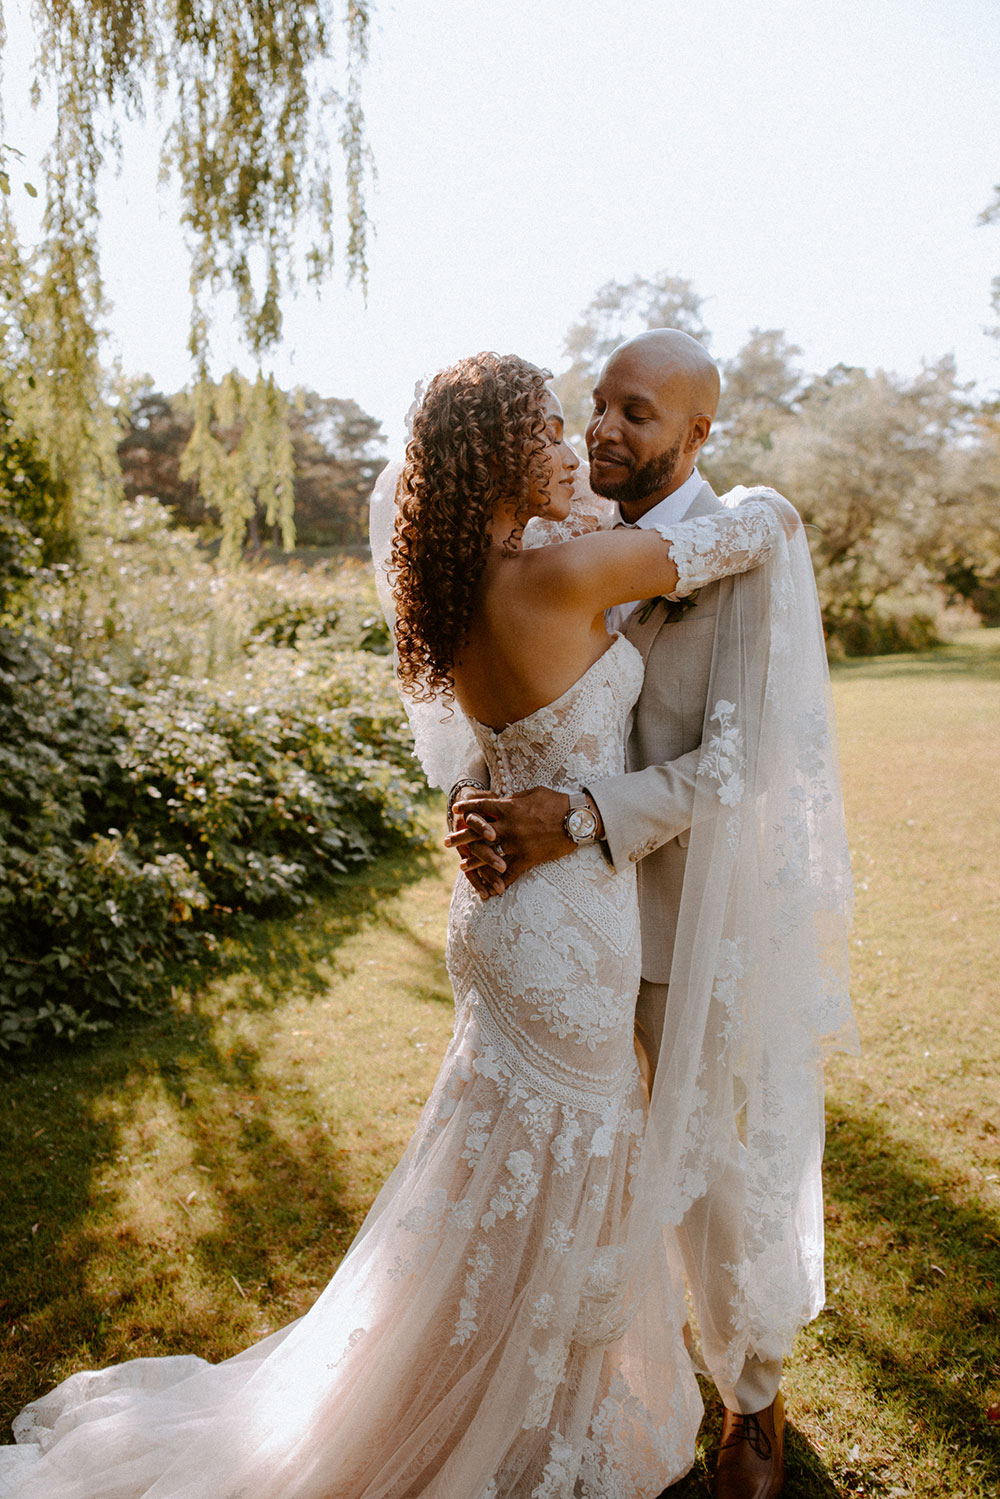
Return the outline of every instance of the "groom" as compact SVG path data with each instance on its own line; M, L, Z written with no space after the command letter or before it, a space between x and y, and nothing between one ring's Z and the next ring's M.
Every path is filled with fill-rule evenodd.
M608 611L608 628L622 630L645 658L645 676L628 741L626 774L589 785L572 807L568 795L543 787L500 799L481 791L486 771L473 767L449 794L449 822L455 813L456 828L447 841L463 854L463 868L482 893L499 892L530 867L571 853L580 843L598 841L615 869L638 863L643 972L636 1009L636 1035L652 1076L670 1014L668 982L683 881L714 640L718 584L708 584L687 604L620 605ZM592 490L617 503L621 523L642 528L713 513L724 507L694 466L718 408L719 371L698 342L678 330L658 329L641 334L615 348L593 389L594 409L586 434ZM774 1499L783 1482L783 1412L779 1387L782 1360L749 1357L735 1383L716 1377L726 1410L716 1480L717 1499ZM723 1177L690 1210L678 1234L709 1364L727 1342L736 1290L731 1273L739 1237L739 1192Z

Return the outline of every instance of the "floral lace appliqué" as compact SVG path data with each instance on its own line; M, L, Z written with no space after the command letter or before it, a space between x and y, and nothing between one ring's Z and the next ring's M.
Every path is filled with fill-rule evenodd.
M494 1258L488 1247L480 1243L468 1260L468 1274L465 1282L464 1293L459 1302L459 1319L455 1334L451 1340L451 1346L464 1345L478 1329L476 1319L476 1305L483 1282L494 1268Z
M541 1179L540 1174L534 1170L534 1158L529 1150L520 1150L512 1153L507 1159L506 1164L511 1180L502 1186L491 1200L490 1209L481 1219L482 1229L492 1228L497 1220L513 1212L516 1219L523 1219L531 1202L537 1194Z
M697 589L721 577L757 566L771 556L782 529L780 520L772 504L764 500L744 501L721 521L718 514L692 518L673 526L654 526L660 535L671 544L671 555L678 572L678 586L669 599L682 599Z

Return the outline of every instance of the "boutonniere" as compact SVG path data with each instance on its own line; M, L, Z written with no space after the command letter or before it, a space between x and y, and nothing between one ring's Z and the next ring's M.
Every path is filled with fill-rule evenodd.
M662 596L650 599L638 613L638 623L645 623L659 605L663 605L666 615L665 623L669 624L677 622L691 609L696 605L699 590L696 590L681 600L672 600Z

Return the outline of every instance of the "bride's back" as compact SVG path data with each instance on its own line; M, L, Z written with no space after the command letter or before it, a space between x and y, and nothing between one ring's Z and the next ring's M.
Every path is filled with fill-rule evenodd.
M494 554L488 561L478 589L468 635L453 665L455 695L465 715L498 730L557 699L595 662L610 642L601 616L560 586L560 545L503 556Z

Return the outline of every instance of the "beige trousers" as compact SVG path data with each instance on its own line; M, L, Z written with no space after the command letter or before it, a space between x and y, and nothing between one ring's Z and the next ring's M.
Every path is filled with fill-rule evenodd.
M738 1293L732 1274L726 1267L737 1262L741 1254L740 1191L738 1172L735 1167L714 1182L712 1188L692 1206L676 1234L692 1296L697 1311L703 1351L710 1369L718 1367L729 1337L731 1308ZM782 1372L781 1358L765 1361L749 1355L735 1384L716 1382L726 1408L746 1414L756 1413L772 1403L777 1392ZM636 1010L636 1036L653 1074L660 1049L667 1015L667 985L641 981Z

